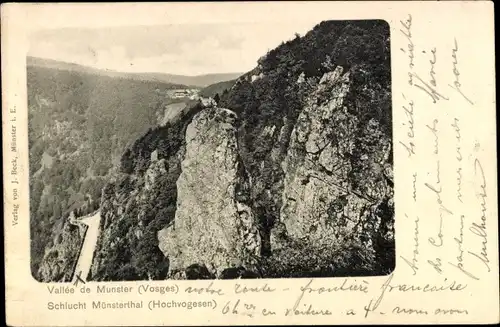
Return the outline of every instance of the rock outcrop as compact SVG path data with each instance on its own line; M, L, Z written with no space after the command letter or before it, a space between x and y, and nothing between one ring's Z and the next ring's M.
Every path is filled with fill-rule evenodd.
M346 71L338 65L335 70L323 75L316 89L307 100L307 104L300 114L292 134L287 156L283 164L285 179L280 221L285 227L287 236L314 246L332 251L347 247L358 247L366 249L371 255L375 255L371 235L377 235L380 227L380 219L376 214L378 206L392 198L392 188L385 173L392 171L391 146L391 139L381 133L377 122L373 119L364 124L348 110L346 101L352 82L351 75L359 73L355 71ZM272 247L283 247L280 242L273 241ZM356 157L357 152L362 152L361 158Z
M68 219L63 222L64 224L60 234L56 236L51 247L47 249L37 274L37 279L42 282L51 282L55 281L60 282L70 282L73 276L73 272L75 267L81 245L83 241L84 234L82 229L72 224Z
M248 186L244 169L238 156L235 122L237 118L235 113L227 109L209 108L196 115L186 131L186 152L181 167L182 171L177 182L177 208L174 221L158 233L159 247L168 258L171 272L183 270L194 264L203 265L212 273L220 275L224 269L251 265L254 258L260 255L260 238L253 212L246 203Z

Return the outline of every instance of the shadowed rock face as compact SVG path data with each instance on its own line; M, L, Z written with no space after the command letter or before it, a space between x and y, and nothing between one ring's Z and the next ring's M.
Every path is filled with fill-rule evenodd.
M339 247L352 245L371 250L373 247L371 235L378 233L380 220L375 213L377 208L392 197L392 188L388 183L386 173L392 171L390 154L391 140L381 132L377 122L371 119L366 126L362 126L356 116L350 113L344 102L350 90L352 71L344 72L340 65L334 71L324 74L317 88L309 97L305 106L299 116L291 137L290 145L283 167L285 174L285 184L283 194L283 204L280 215L280 222L284 224L285 232L289 237L332 250ZM359 162L354 153L361 150L363 154ZM273 248L284 246L274 239Z
M206 266L210 272L218 275L226 268L245 266L260 254L260 238L252 211L246 204L237 200L245 198L246 187L245 175L238 156L235 125L236 114L229 110L218 108L211 108L198 113L186 130L186 151L181 167L182 171L177 182L178 197L176 214L173 224L158 232L159 247L169 259L171 272L186 269L189 265L198 264Z

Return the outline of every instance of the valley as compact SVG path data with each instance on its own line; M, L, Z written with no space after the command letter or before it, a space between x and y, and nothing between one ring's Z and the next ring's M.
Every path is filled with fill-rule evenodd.
M387 275L395 266L391 84L389 27L385 21L367 20L363 21L323 21L303 36L297 35L260 56L252 70L242 74L211 74L192 77L155 73L134 74L106 71L65 63L28 59L28 81L29 99L31 269L34 277L41 282L71 282L74 271L88 281L132 281L137 280L328 277ZM69 217L86 217L78 222Z
M72 213L83 217L99 208L102 188L114 175L124 150L136 139L153 127L175 120L178 115L204 99L197 96L198 89L179 84L172 84L144 78L118 76L92 68L37 58L27 57L27 66L30 166L30 218L31 240L31 268L34 278L43 281L70 281L78 250L83 241L78 227L69 223L68 218ZM194 90L190 97L183 94L173 97L180 90Z

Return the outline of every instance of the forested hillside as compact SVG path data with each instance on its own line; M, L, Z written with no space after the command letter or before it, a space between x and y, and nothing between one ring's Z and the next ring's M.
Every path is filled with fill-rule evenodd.
M176 181L180 173L179 159L185 146L184 136L188 125L194 115L205 108L196 103L187 110L174 122L153 128L135 141L125 152L121 159L120 170L115 179L104 187L101 208L101 218L100 233L92 269L92 278L96 280L123 280L164 279L168 271L168 261L158 248L157 232L171 221L175 215L177 196ZM157 152L158 161L151 161L152 152Z
M200 91L200 95L204 97L209 97L214 98L218 93L219 97L225 91L229 90L235 84L236 80L236 79L233 80L225 81L213 84L210 85L204 88Z
M106 185L101 205L102 215L98 245L92 269L94 280L186 278L283 277L372 275L389 273L394 268L394 215L392 165L392 123L389 25L382 21L325 21L304 36L285 42L260 58L255 69L237 79L233 86L222 84L219 104L211 108L194 107L180 119L166 126L152 130L139 139L122 156L120 178ZM248 249L234 248L233 244L244 244ZM253 258L242 258L243 253L251 253ZM168 265L176 261L175 270Z
M28 60L27 76L29 128L31 260L31 271L38 280L60 281L69 279L81 238L76 227L69 224L67 217L73 209L78 214L89 212L99 207L102 189L129 142L133 141L149 128L155 126L159 117L164 115L164 108L174 100L165 97L165 90L184 86L146 81L117 78L79 71L32 66Z

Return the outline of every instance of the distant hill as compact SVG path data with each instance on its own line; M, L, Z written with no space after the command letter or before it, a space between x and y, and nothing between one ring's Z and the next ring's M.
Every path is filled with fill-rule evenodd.
M231 73L213 74L209 74L193 76L174 75L170 74L150 73L145 73L141 75L171 83L176 83L199 87L205 87L217 83L236 79L244 73Z
M86 66L65 62L50 59L33 57L27 56L27 65L31 66L48 68L86 73L91 74L104 76L138 80L143 81L148 81L174 84L172 85L179 88L192 87L205 87L212 84L234 79L243 74L241 73L207 74L194 76L189 76L159 73L133 73L121 72L104 69L98 69Z

